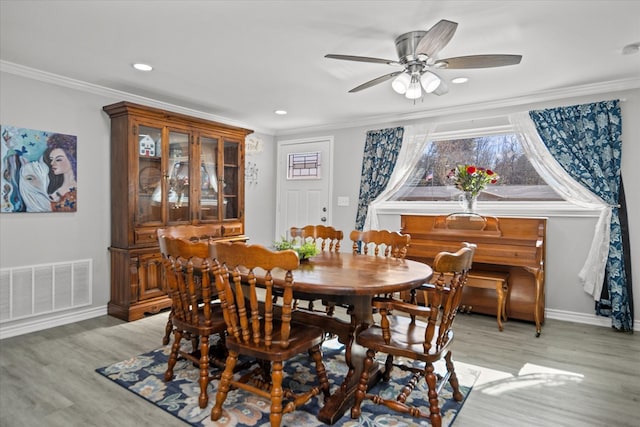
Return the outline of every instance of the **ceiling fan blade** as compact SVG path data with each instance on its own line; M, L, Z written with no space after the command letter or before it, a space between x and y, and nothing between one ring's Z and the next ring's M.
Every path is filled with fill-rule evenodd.
M393 65L402 65L398 61L394 60L389 60L385 59L368 57L348 55L332 54L328 54L324 56L327 58L354 61L362 62L375 63L379 63Z
M431 93L439 96L447 94L449 91L449 87L447 83L443 80L441 80L441 82L439 86Z
M486 68L506 66L519 64L522 58L522 55L493 54L491 55L477 55L465 56L442 59L437 62L436 66L441 63L446 63L441 68L454 69Z
M381 83L390 79L404 72L404 70L400 70L402 71L398 71L388 74L384 75L360 85L350 90L349 93L354 93L365 89Z
M457 28L458 24L454 22L446 20L441 20L435 24L419 42L416 48L416 55L420 54L424 54L430 57L434 57L439 51L447 45L452 38Z

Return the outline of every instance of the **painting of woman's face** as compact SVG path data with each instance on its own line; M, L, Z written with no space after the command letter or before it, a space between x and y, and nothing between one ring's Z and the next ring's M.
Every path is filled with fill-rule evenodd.
M58 211L73 212L77 211L77 183L76 179L77 161L77 136L47 131L0 125L0 213L9 212L50 212L54 210L52 202L63 198L62 206Z
M71 164L63 149L57 148L52 150L49 157L51 165L51 169L55 175L60 175L65 173L71 170Z

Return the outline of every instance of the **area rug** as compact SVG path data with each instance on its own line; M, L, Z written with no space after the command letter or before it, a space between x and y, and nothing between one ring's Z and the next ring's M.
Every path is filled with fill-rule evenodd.
M245 426L254 427L269 426L269 401L248 392L238 389L230 391L223 407L223 417L216 422L210 421L210 412L215 400L215 390L219 382L215 379L209 386L209 405L201 410L198 405L199 386L198 381L199 370L186 360L179 360L174 370L175 378L169 382L164 382L163 378L171 346L164 346L156 350L95 370L99 373L192 426ZM362 403L362 416L358 419L350 419L349 411L333 425L347 427L364 426L368 427L411 426L430 426L429 419L416 419L393 413L383 406L373 404L370 400ZM460 410L480 372L469 365L456 363L456 371L464 398L460 403L453 400L451 388L447 382L440 394L440 402L443 426L450 426ZM307 389L316 385L314 365L305 353L286 363L284 385L296 390ZM332 391L337 388L347 369L344 359L344 346L335 340L329 340L323 344L323 359L328 373ZM318 395L297 410L283 416L282 426L326 426L315 417L322 403L322 396ZM401 379L411 374L394 368L392 378L388 383L380 382L372 391L394 399L402 386ZM426 386L422 380L419 386L411 395L410 402L421 407L423 411L429 413Z

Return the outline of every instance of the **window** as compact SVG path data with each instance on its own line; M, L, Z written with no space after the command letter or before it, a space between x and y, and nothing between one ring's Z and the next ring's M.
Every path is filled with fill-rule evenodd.
M448 201L457 200L461 192L456 188L448 177L449 172L459 164L469 164L490 169L500 176L498 183L488 185L480 194L477 200L496 201L562 201L563 199L540 177L527 158L517 135L513 133L502 133L487 135L466 137L457 139L451 138L431 141L427 144L410 177L405 183L389 200L394 201Z
M294 153L288 154L288 160L287 179L291 180L298 179L320 179L320 152L310 152L308 153Z

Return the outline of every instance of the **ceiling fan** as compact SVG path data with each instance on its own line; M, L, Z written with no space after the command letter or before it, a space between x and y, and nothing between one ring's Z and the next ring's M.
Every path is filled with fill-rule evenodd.
M423 91L437 95L442 95L448 92L448 84L433 70L455 69L491 68L518 64L522 60L522 55L495 54L462 56L443 59L438 59L437 55L451 40L459 24L446 20L441 20L427 31L412 31L401 35L396 38L395 43L399 59L395 60L349 55L327 54L325 58L403 66L403 69L376 78L351 89L349 93L358 92L386 81L395 77L392 86L394 90L410 99L416 99L421 97Z

